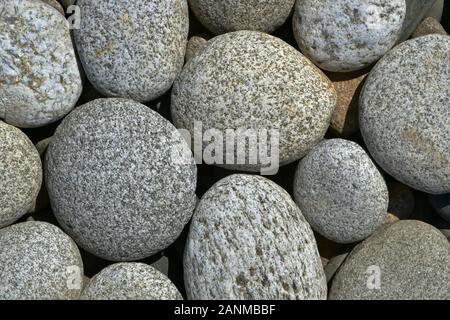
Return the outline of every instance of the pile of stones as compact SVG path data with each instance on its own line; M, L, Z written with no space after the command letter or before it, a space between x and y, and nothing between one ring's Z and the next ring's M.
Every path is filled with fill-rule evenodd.
M100 1L13 0L0 2L0 299L321 299L450 299L450 35L450 1L422 0L223 0L122 0Z

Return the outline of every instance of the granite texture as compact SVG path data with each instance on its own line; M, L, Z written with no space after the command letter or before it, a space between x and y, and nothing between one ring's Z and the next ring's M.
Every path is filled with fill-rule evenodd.
M331 139L321 143L312 150L306 157L301 160L295 173L294 190L295 200L313 229L328 239L340 243L352 243L365 239L382 224L387 212L388 204L388 192L384 179L365 151L356 143L341 139Z
M360 127L365 142L372 156L383 169L399 181L421 191L433 194L440 194L450 192L450 117L450 74L448 69L450 58L450 37L439 35L428 35L404 42L384 56L377 64L368 76L360 98Z
M172 282L163 274L153 267L142 263L118 263L109 266L93 277L84 289L81 295L81 300L182 300L181 294Z
M187 44L186 51L185 59L186 63L190 61L196 53L200 50L207 44L207 40L205 38L198 36L194 36L189 39L189 40Z
M221 34L241 30L249 30L260 31L270 33L274 31L284 23L289 18L296 0L223 0L219 1L213 0L189 0L189 4L192 11L199 21L212 32L216 34Z
M194 121L201 122L203 131L214 129L225 135L227 129L277 130L279 134L279 161L282 166L301 158L316 144L323 138L329 126L330 120L336 104L336 93L332 83L325 75L298 51L283 41L267 34L254 31L238 31L216 37L208 41L208 45L188 63L175 83L172 92L171 114L176 127L188 129L193 138L195 134ZM230 163L221 165L228 169L248 171L259 171L264 165L259 158L255 165L249 162L249 149L248 145L245 151L245 164ZM268 145L267 149L272 152L272 145ZM235 148L234 158L238 159ZM204 142L203 149L209 144Z
M63 8L61 4L56 0L40 0L46 3L54 8L64 16L65 16L65 13Z
M195 212L190 229L184 256L184 277L188 299L326 299L327 290L325 277L313 233L309 225L298 208L287 193L280 187L265 178L258 176L237 174L218 181L202 198Z
M160 115L145 106L131 100L116 98L96 100L80 107L66 117L57 129L47 150L45 167L46 183L52 208L59 223L74 239L78 244L88 251L104 259L119 261L140 260L166 248L178 237L193 213L196 201L195 193L196 183L196 166L188 146L178 131Z
M81 9L81 28L74 30L75 43L83 66L88 78L98 91L109 97L120 97L129 98L141 102L146 102L157 98L170 89L183 66L188 32L188 6L186 0L168 0L162 1L156 0L138 1L118 0L100 1L78 0L77 4Z
M26 214L28 210L32 208L41 186L42 180L42 166L39 154L34 146L27 136L20 130L12 126L0 121L0 228L4 227L11 224Z
M0 300L55 300L77 299L80 294L82 287L83 265L79 251L75 243L56 226L44 222L23 222L0 230L0 269L1 273L0 284Z
M431 17L426 17L428 18L424 19L414 32L412 35L412 38L415 38L431 34L438 34L447 36L448 35L444 28L435 18Z
M6 1L0 2L0 10L2 17L0 21L0 62L0 117L6 122L18 127L38 127L46 125L61 118L71 111L81 94L82 85L69 30L69 25L65 18L55 9L39 0L15 0L13 4Z
M413 31L436 0L343 0L339 1L331 0L303 0L296 2L293 21L294 35L302 52L323 69L331 71L344 72L359 70L364 68L375 62L400 41L406 39Z
M386 228L382 228L369 238L355 248L346 259L335 276L331 287L329 299L395 300L415 300L450 299L450 245L444 235L437 229L422 222L410 220L404 220L393 224ZM376 277L379 281L378 287Z

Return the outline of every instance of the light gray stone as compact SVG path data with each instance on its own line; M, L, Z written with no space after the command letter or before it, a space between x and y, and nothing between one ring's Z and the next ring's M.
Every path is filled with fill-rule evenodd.
M259 176L239 174L230 176L216 183L202 198L195 212L190 229L184 256L184 267L185 283L188 299L326 299L327 290L325 277L313 232L300 211L285 190L269 180Z
M413 188L432 194L450 193L450 122L450 74L448 68L450 57L450 37L439 35L429 35L404 42L383 57L368 76L360 98L360 124L362 135L371 154L380 166L397 180Z
M1 272L0 287L0 300L53 300L78 299L82 288L83 266L79 251L72 239L55 226L44 222L23 222L0 230L0 268Z
M450 299L450 245L444 235L438 230L431 226L419 221L405 220L396 223L386 228L382 228L369 238L355 248L346 259L333 279L329 299L400 300Z
M12 3L5 1L0 2L0 11L2 15L0 22L1 35L0 40L0 99L0 117L6 122L19 127L37 127L46 125L61 118L72 110L81 94L82 84L69 31L69 25L65 18L53 8L39 0L17 0Z
M98 91L109 97L120 97L129 98L141 102L146 102L157 98L170 89L183 66L188 32L188 6L186 0L158 0L136 1L121 0L101 1L78 0L77 4L81 9L81 28L73 31L77 49L86 74L90 81Z
M0 228L4 227L13 223L27 213L33 206L41 186L42 180L42 166L39 154L34 146L27 136L20 130L12 126L0 121Z
M294 35L300 48L305 55L309 57L320 67L326 70L340 72L345 72L363 69L379 59L397 43L408 38L433 4L435 0L343 0L339 1L331 0L304 0L296 2L293 21Z
M63 8L61 4L56 0L40 0L47 4L51 6L57 10L64 16L65 16L65 13Z
M158 114L145 106L131 100L116 98L96 100L80 107L66 117L57 129L47 150L45 167L46 183L54 213L60 224L74 239L78 244L91 253L108 260L121 261L137 260L150 256L167 247L177 238L192 215L195 206L196 166L188 146L183 138L173 125Z
M218 130L225 138L227 130L251 129L255 132L261 130L276 130L279 134L279 151L279 163L284 165L297 160L304 156L315 144L322 140L328 128L332 114L336 105L337 95L332 83L325 75L298 51L281 40L264 33L253 31L238 31L216 37L208 41L208 45L188 63L175 83L172 92L171 111L175 126L188 129L192 137L196 136L194 122L201 123L203 133L210 129ZM257 171L267 166L259 159L253 165L249 160L250 149L247 144L244 156L228 150L223 151L235 159L234 164L227 161L220 166L230 169L249 171ZM238 156L245 157L245 164L237 164ZM203 151L211 143L203 141ZM272 151L272 144L267 142L267 150ZM266 140L271 143L272 135Z
M163 274L159 271L151 266L141 263L118 263L109 266L93 277L83 291L81 297L84 300L181 300L183 299L180 293L173 283Z
M365 239L382 224L387 214L388 202L388 192L384 179L365 151L356 143L341 139L325 140L317 146L304 158L299 162L294 182L294 195L297 203L313 229L330 240L340 243L352 243Z
M198 36L192 36L194 37L190 38L187 44L186 52L185 61L188 62L192 59L194 55L206 45L207 41L207 40L202 37Z
M229 32L241 30L249 30L260 31L270 33L274 31L286 21L290 15L296 0L223 0L219 1L213 0L189 0L190 8L199 21L212 32L216 34L223 34Z

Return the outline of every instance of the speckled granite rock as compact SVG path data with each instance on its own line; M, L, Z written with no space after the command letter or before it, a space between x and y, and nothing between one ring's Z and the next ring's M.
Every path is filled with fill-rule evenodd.
M330 259L328 263L324 268L324 270L328 284L331 284L331 282L336 273L339 269L347 257L349 253L343 253Z
M331 0L316 1L312 0L296 1L294 19L293 17L294 34L302 52L313 60L317 65L326 70L332 71L345 72L358 70L368 66L379 59L399 41L407 38L413 31L436 0L343 0L339 1Z
M407 186L399 182L395 181L390 181L387 183L389 194L389 202L388 211L396 216L402 220L410 218L413 212L415 205L415 200L413 191Z
M185 61L188 62L193 58L194 54L204 47L205 44L206 46L207 41L205 38L198 36L194 36L189 39L186 49Z
M109 266L93 277L83 291L80 299L87 300L182 300L182 297L175 285L164 275L154 268L143 263L118 263Z
M19 127L37 127L46 125L59 119L72 110L82 91L82 85L70 36L68 23L64 17L50 6L39 0L17 0L12 4L4 1L0 3L0 10L4 18L0 19L0 30L2 30L0 38L0 94L0 115L6 122Z
M65 13L63 8L61 4L56 0L40 0L48 4L60 12L64 17L65 15Z
M332 241L340 243L352 243L365 239L382 224L387 212L388 204L388 192L384 179L369 157L361 147L353 142L340 139L325 140L317 146L304 158L300 162L295 176L294 187L295 200L313 229Z
M394 214L388 213L386 216L384 222L383 220L383 225L390 225L399 221L401 220L396 216Z
M244 175L232 175L216 183L202 198L194 214L185 251L184 262L185 284L189 299L326 299L327 289L320 258L312 231L299 209L285 191L274 183L260 176Z
M75 299L79 297L82 287L83 266L80 254L76 245L71 239L58 228L48 223L42 222L23 222L0 230L0 268L1 272L0 299L28 300L55 299Z
M56 131L46 155L46 183L54 213L60 224L74 239L77 243L88 251L107 260L124 261L136 260L147 257L167 247L177 238L192 215L195 205L196 167L188 146L182 136L169 122L147 107L131 100L112 98L96 100L78 108L64 119Z
M428 18L424 19L414 32L412 35L412 38L415 38L431 34L439 34L447 36L448 35L447 33L441 24L435 19L431 17L426 17Z
M96 89L106 96L130 98L142 102L152 100L160 96L170 88L183 67L188 31L188 6L186 0L169 0L161 1L157 0L137 1L120 0L102 1L78 0L77 4L81 9L81 25L79 30L74 30L76 46L82 63L87 76Z
M270 33L277 29L287 20L291 13L295 0L223 0L219 1L213 0L189 0L190 8L199 21L207 28L215 34L221 34L234 31L243 30L252 30Z
M33 144L23 132L12 126L0 121L0 228L7 226L22 217L32 207L41 186L42 180L42 167L39 155Z
M326 74L330 79L332 81L337 92L338 99L336 108L331 119L330 130L336 137L347 137L356 133L359 129L358 109L359 97L362 88L363 82L367 75L367 71L358 72L342 73L327 72Z
M42 183L39 192L35 201L33 205L28 211L29 214L33 214L41 211L49 206L49 198L45 183ZM48 138L42 140L38 142L35 146L39 154L41 160L44 161L45 157L45 154L52 137L48 137Z
M444 194L442 195L429 195L428 198L435 211L444 219L450 222L450 194Z
M383 300L414 299L450 299L450 247L447 240L440 231L431 226L419 221L405 220L396 223L387 228L381 229L354 249L347 258L335 276L332 284L329 299L379 299Z
M279 159L281 166L302 158L315 144L321 141L328 128L331 116L336 104L336 93L332 84L325 75L298 51L281 40L264 33L252 31L238 31L212 38L206 47L188 63L175 83L172 92L171 112L175 125L179 128L187 128L194 137L194 121L201 122L203 131L215 128L225 136L226 129L279 130ZM249 171L259 171L264 165L259 161L255 164L250 164L247 145L245 164L224 164L224 168ZM209 145L204 141L203 148ZM238 158L235 151L234 159ZM269 152L272 146L268 145Z
M450 74L447 69L450 58L450 37L439 35L429 35L408 41L398 46L383 57L368 76L360 98L360 124L362 135L371 154L380 166L387 172L401 182L421 191L434 194L440 194L450 192L450 121L449 111L450 91Z

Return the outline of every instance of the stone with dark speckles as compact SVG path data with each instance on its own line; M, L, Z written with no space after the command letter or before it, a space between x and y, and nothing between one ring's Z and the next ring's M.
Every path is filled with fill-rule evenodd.
M121 261L140 260L166 248L177 238L191 217L195 207L196 167L187 143L173 125L157 113L143 105L131 100L116 98L95 100L78 108L64 119L57 129L47 150L45 166L46 183L52 208L58 221L64 229L78 244L91 253L108 260Z
M188 299L326 299L327 290L325 277L313 232L300 211L286 191L268 179L259 176L236 174L219 181L204 195L195 211L190 229L184 256L184 267L185 283Z
M304 158L299 163L294 182L294 195L297 203L313 229L328 239L340 243L352 243L365 239L381 225L386 217L388 205L388 192L384 179L365 151L356 143L341 139L325 140L317 146Z
M81 295L81 300L182 300L181 294L172 282L163 274L152 266L141 263L118 263L109 266L93 277L83 291Z
M441 194L450 192L450 76L449 68L450 54L450 36L428 35L404 42L385 55L370 72L363 89L360 100L360 125L363 138L372 156L381 167L397 180L411 187L427 193Z
M431 17L426 17L428 18L424 19L414 32L412 35L412 38L415 38L431 34L449 35L447 33L441 24L435 18Z

